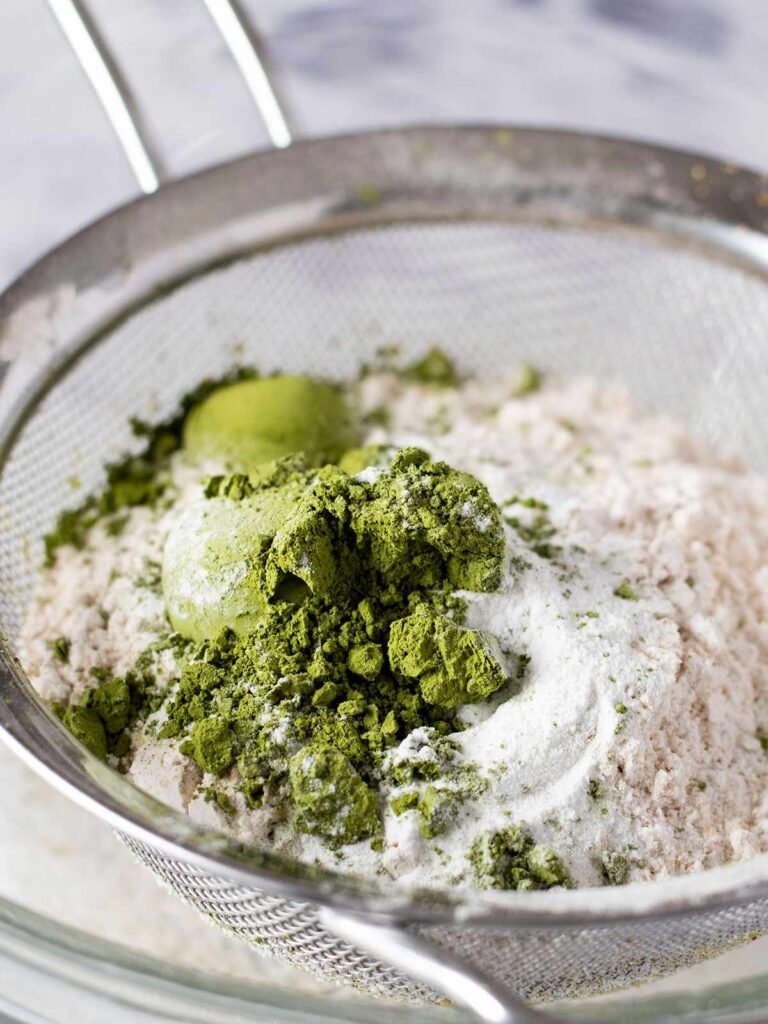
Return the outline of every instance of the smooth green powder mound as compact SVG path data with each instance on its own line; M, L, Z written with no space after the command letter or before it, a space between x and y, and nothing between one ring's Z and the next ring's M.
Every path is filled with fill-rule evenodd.
M264 576L266 555L283 522L290 516L306 485L305 476L298 476L256 492L244 477L209 483L210 499L188 508L179 518L166 540L162 566L162 583L168 617L174 629L189 639L202 640L228 626L239 633L246 633L264 613L268 598ZM246 487L250 498L246 501L227 496L227 492L240 495Z
M219 388L190 412L184 425L183 440L185 449L194 457L211 457L224 461L233 468L246 469L302 451L309 462L316 465L335 461L358 440L351 415L341 390L332 384L299 376L279 375L274 377L243 380Z

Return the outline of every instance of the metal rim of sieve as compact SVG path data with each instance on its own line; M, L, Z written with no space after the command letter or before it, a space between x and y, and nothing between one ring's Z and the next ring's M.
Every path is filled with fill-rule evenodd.
M26 421L53 383L114 324L162 292L218 264L282 242L360 228L415 221L466 219L542 223L568 228L649 233L665 245L698 250L764 278L768 270L765 206L766 184L762 176L705 158L640 143L571 133L502 127L436 127L383 132L298 143L288 151L257 154L185 179L131 203L76 235L30 269L0 299L0 344L19 351L29 330L40 331L40 311L56 350L17 398L0 431L0 471ZM199 827L140 792L77 746L36 698L6 644L0 656L0 726L13 747L49 780L120 830L177 857L280 895L333 907L423 923L459 922L476 926L521 925L588 925L702 911L749 901L768 895L768 856L701 874L601 891L598 908L594 889L562 893L487 893L428 890L415 891L290 862L267 851L252 851ZM361 197L361 190L375 193L375 203Z

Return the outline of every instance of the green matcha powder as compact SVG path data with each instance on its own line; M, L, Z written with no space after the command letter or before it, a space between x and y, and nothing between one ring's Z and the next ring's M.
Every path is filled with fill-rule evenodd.
M302 377L247 378L215 388L187 405L187 413L150 433L146 452L110 469L106 494L65 515L45 545L50 561L61 544L83 545L97 518L137 504L152 504L167 492L169 458L177 450L218 460L229 471L204 482L204 499L181 515L166 541L161 584L172 632L143 653L134 671L114 680L100 673L81 704L57 709L68 729L99 758L126 759L136 723L160 739L172 740L207 774L221 780L206 791L227 813L233 809L223 785L239 791L249 807L278 802L295 831L318 836L333 849L366 839L380 849L384 790L397 792L389 804L395 814L416 812L425 837L438 836L454 823L458 803L479 797L487 783L469 763L457 763L452 735L462 728L455 711L460 705L482 701L510 683L503 663L516 664L511 651L503 658L494 639L462 625L465 603L456 591L490 592L499 587L505 546L500 512L482 482L415 449L355 448L359 432L341 389ZM568 872L552 851L535 845L522 825L476 837L467 854L478 885L529 888L568 883ZM417 727L428 734L437 758L416 764L388 755ZM176 684L157 687L151 670L159 649L172 647L181 670ZM432 386L453 386L458 378L445 357L430 353L428 367L441 370ZM53 650L60 660L68 655L67 640L58 637Z

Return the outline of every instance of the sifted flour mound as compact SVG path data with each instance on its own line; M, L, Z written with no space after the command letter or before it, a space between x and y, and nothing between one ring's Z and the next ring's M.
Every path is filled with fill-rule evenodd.
M423 836L417 811L386 812L383 851L362 842L332 852L319 839L292 834L273 805L249 812L233 791L234 816L205 800L202 790L214 781L168 744L139 733L130 774L139 785L200 820L302 857L359 872L382 871L406 883L457 884L472 879L467 854L477 834L520 822L562 857L577 885L645 879L706 868L768 850L768 541L768 483L688 436L679 424L640 411L625 394L582 379L551 379L531 395L517 395L513 382L470 381L458 389L436 390L379 373L359 385L360 404L368 411L383 405L390 411L388 426L371 428L365 443L418 446L483 480L505 516L507 554L502 587L495 594L467 594L467 625L495 634L502 649L524 654L528 665L519 682L460 712L467 728L456 735L458 762L471 762L487 785L481 795L462 803L452 827L437 839ZM21 654L32 681L45 697L68 701L88 685L91 666L122 674L152 641L168 630L158 583L162 543L172 519L199 493L199 472L177 459L174 475L178 488L171 510L134 509L118 538L96 526L84 551L61 549L56 565L44 574L28 617ZM389 756L397 761L431 758L430 738L414 731ZM172 685L176 667L171 651L164 651L157 666L161 680ZM60 635L72 641L68 663L55 659L49 642Z

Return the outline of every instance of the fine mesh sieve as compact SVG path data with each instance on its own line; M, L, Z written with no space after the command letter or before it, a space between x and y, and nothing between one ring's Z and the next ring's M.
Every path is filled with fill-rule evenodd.
M42 771L113 824L140 860L177 893L226 929L322 976L409 1001L435 998L430 986L473 1004L490 1019L530 1019L509 992L542 1001L605 991L694 963L768 930L765 859L680 880L606 891L522 894L406 893L297 866L205 833L137 791L77 746L33 698L11 655L41 560L41 537L62 510L99 485L105 463L133 445L129 417L162 419L197 382L241 363L344 378L383 343L398 343L406 357L438 342L463 368L487 373L518 362L624 381L646 403L684 419L696 433L743 453L753 467L768 472L766 385L768 381L766 242L756 230L732 226L760 213L760 179L701 161L719 219L690 190L691 159L644 146L558 134L480 130L427 129L305 144L285 154L264 154L177 184L108 218L60 249L18 283L3 299L2 466L0 472L0 625L8 643L0 718L13 744ZM359 200L360 187L376 190L376 203Z

